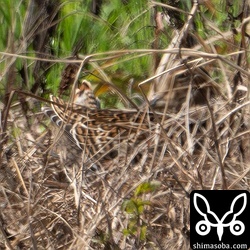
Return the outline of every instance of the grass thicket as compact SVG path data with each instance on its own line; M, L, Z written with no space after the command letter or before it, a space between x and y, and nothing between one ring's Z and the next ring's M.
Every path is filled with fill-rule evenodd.
M125 1L120 0L108 1L33 1L5 0L0 3L0 178L0 248L22 249L188 249L190 228L189 217L189 193L195 189L249 189L250 132L249 119L249 1L208 0L197 6L195 1ZM68 102L73 83L85 78L93 83L96 95L101 99L101 108L116 108L122 112L128 108L140 116L135 107L141 108L150 119L142 119L146 136L142 141L131 140L128 144L117 141L118 155L114 157L104 157L98 154L89 159L64 135L55 132L41 110L41 106L49 106L46 102L50 94L59 95ZM141 124L134 122L131 130L137 129L141 133ZM196 93L201 93L203 100L196 105ZM92 171L93 167L98 167L98 171ZM128 133L128 137L137 138Z

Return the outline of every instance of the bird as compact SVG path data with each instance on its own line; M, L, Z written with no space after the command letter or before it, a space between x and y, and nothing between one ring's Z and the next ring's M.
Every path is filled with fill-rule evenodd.
M83 150L78 146L74 138L71 133L73 123L66 122L58 116L57 112L54 112L53 105L50 107L42 107L42 110L45 115L51 119L52 125L50 127L54 140L53 144L51 148L51 155L56 155L59 157L61 165L68 167L76 166L81 167L83 162L82 154ZM95 96L91 87L91 83L84 79L75 89L73 96L73 100L71 104L79 109L86 107L91 110L92 109L100 109L100 101ZM67 113L67 108L69 105L69 103L65 103L65 108L64 112ZM62 102L61 98L58 102Z
M71 135L77 146L83 150L87 149L93 154L98 152L103 153L112 150L115 146L123 141L125 141L130 144L137 140L144 140L149 132L150 124L154 119L151 113L148 113L144 111L111 109L97 109L99 108L92 109L88 107L76 104L69 105L59 98L51 95L51 106L59 121L58 125L64 124L65 131Z
M78 109L82 107L85 107L91 109L99 109L100 107L100 102L98 98L96 98L91 87L91 83L86 80L83 80L75 90L73 97L73 101L72 103L74 107L78 107ZM51 121L59 127L63 125L63 120L58 116L56 111L55 110L54 105L51 105L51 109L50 107L42 107L42 111L51 119ZM66 109L66 105L62 99L58 98L57 98L56 102L61 103L65 104ZM69 126L64 127L65 128L67 132ZM50 100L53 101L52 94Z
M100 101L95 97L89 82L85 80L75 90L73 101L72 103L66 102L60 98L52 95L50 97L51 103L51 107L44 107L43 111L58 128L62 128L68 139L76 145L81 150L85 152L89 157L93 157L95 155L104 156L117 150L124 142L129 148L133 148L133 145L137 144L143 140L147 139L152 130L156 125L156 118L154 114L145 109L144 110L128 109L100 109Z
M74 104L90 108L91 109L101 108L100 107L100 102L98 98L96 97L95 96L92 89L91 84L89 81L85 80L83 80L81 84L76 89L73 102Z
M162 152L166 152L167 148L171 148L177 152L179 151L192 153L196 150L199 143L191 140L190 134L195 133L201 137L204 133L204 128L202 124L206 121L209 116L209 112L206 106L189 110L189 125L186 124L186 113L182 114L164 113L157 111L152 111L145 106L140 109L101 109L99 104L93 93L89 83L83 82L74 92L73 102L68 102L56 96L50 95L50 101L51 107L44 107L43 112L49 117L56 127L62 131L62 139L58 142L60 154L64 153L64 159L69 159L70 163L66 166L72 165L71 161L76 161L80 156L85 159L85 162L79 160L78 165L90 166L92 163L96 164L95 170L106 165L108 159L116 159L122 162L127 158L132 165L140 162L144 156L151 157ZM71 153L74 148L75 154ZM189 138L188 145L186 139ZM188 146L188 150L184 149ZM85 167L89 169L92 167Z

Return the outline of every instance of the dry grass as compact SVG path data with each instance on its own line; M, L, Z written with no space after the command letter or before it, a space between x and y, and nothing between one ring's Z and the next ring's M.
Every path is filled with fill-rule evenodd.
M141 143L133 145L133 151L118 155L115 159L99 159L98 170L92 171L93 162L86 160L80 151L70 144L76 161L67 162L60 153L60 147L67 138L60 137L56 143L50 130L44 123L46 119L40 111L34 114L28 111L25 117L17 102L10 107L7 126L8 140L2 141L1 188L1 247L7 246L11 249L27 249L31 246L37 249L120 249L189 249L189 193L195 189L249 189L249 106L249 100L243 87L240 98L217 98L202 106L184 107L177 113L170 113L166 116L158 116L161 126L154 122L148 132L148 138ZM137 217L136 230L125 235L123 230L131 228L132 219L136 212L129 214L123 208L123 202L132 201L150 201L143 206L144 210ZM136 188L144 183L156 184L156 188L135 196ZM141 234L144 225L147 232L145 238ZM238 92L233 95L238 96Z
M248 92L249 84L249 77L246 48L242 48L227 56L219 56L212 50L207 53L196 50L183 50L183 55L189 58L186 61L178 57L180 51L178 45L176 49L166 50L161 63L153 76L140 84L154 81L154 86L148 96L151 105L150 112L159 111L157 106L152 105L153 101L159 97L168 107L150 123L145 140L131 145L123 152L114 158L98 158L87 159L83 153L63 135L54 133L47 125L47 120L40 110L33 113L31 106L25 111L21 107L20 102L16 101L5 107L1 107L6 115L1 118L8 123L1 126L0 199L1 212L0 217L0 247L12 249L183 249L189 249L189 194L194 189L241 189L250 190L250 134L249 119L250 101ZM205 84L208 89L217 88L210 99L204 98L203 106L191 104L193 90L200 91L194 78L185 78L185 89L174 90L182 85L175 85L175 79L185 76L196 76L202 66L208 70L211 78L205 79ZM33 97L26 100L29 105L35 105ZM88 63L98 63L99 58L95 61L95 54ZM124 142L117 145L118 150L124 150ZM125 206L134 203L135 210ZM143 189L145 183L151 185L149 189ZM138 187L142 188L142 192L138 194ZM176 100L181 95L181 103ZM63 147L66 140L69 146ZM140 201L142 210L138 211ZM191 60L193 65L187 65ZM242 58L234 63L238 57Z

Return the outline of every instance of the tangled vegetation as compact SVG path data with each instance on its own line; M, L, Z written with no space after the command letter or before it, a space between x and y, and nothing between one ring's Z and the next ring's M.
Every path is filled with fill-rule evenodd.
M161 1L98 0L76 1L5 0L0 3L0 35L0 188L0 248L23 249L189 249L189 194L194 189L239 189L250 190L250 157L249 40L250 34L249 1L212 0L202 1L171 0ZM40 108L50 106L49 95L53 94L70 103L73 90L82 79L90 81L101 104L101 110L123 112L128 109L146 117L144 131L147 137L124 145L124 141L118 142L115 147L118 153L114 155L86 155L59 129L52 125ZM130 139L135 134L127 134Z

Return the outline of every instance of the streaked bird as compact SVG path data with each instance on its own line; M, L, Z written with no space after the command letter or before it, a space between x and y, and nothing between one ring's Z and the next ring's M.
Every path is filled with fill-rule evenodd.
M57 97L51 96L51 101L53 101L52 108L57 117L60 122L57 122L58 126L64 124L65 131L70 134L80 149L90 151L91 154L108 152L124 141L131 145L136 141L140 141L146 138L150 132L151 123L154 119L153 114L145 111L138 112L137 110L95 109L91 109L87 107L75 104L71 105L67 105L63 100Z
M50 98L52 102L51 107L47 107L43 108L44 113L49 116L53 123L62 128L69 140L73 142L84 152L90 157L96 155L100 154L103 156L107 155L120 148L122 144L126 144L126 148L131 148L135 145L148 138L153 129L155 128L157 123L154 114L144 110L141 111L133 110L103 109L99 109L100 106L98 101L95 97L88 82L84 81L75 92L74 100L72 104L68 103L57 97L51 95Z
M83 80L81 84L78 87L75 92L73 103L77 105L83 106L88 108L93 109L100 108L100 103L98 99L95 96L91 87L91 83L85 80Z
M64 122L55 110L56 105L52 105L52 107L43 107L42 110L52 121L52 131L54 138L54 144L51 151L58 153L57 154L60 158L60 162L65 166L72 166L75 164L81 166L82 162L82 150L77 144L71 132L73 124L69 122ZM97 109L100 107L99 100L95 97L91 87L91 85L88 81L84 80L76 89L73 98L73 103L71 104L79 109L84 108L93 109ZM65 104L63 112L66 114L71 111L68 110L69 104L63 103ZM59 103L64 101L60 99Z

